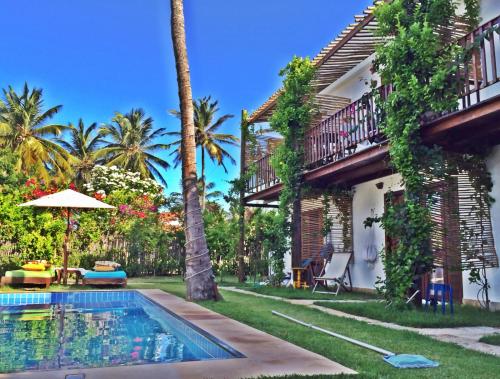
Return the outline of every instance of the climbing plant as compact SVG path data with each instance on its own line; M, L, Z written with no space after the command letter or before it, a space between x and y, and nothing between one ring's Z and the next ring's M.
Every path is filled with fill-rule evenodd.
M341 226L342 230L343 239L342 243L345 248L352 245L351 236L351 222L352 212L351 208L346 206L346 204L352 204L354 192L352 188L336 185L332 185L327 188L320 189L322 198L322 214L323 218L322 223L322 234L324 238L331 232L335 222L336 222ZM334 220L331 214L331 207L333 204L338 212Z
M315 71L312 62L307 58L294 57L280 73L283 78L283 88L270 122L271 129L277 132L283 137L283 141L278 147L271 163L281 181L283 187L280 194L280 201L278 214L280 227L276 231L276 249L273 253L271 263L276 283L280 283L283 276L284 263L283 258L292 243L292 252L296 235L291 228L300 215L300 202L303 183L304 157L304 134L306 129L310 124L314 115L313 94L311 83Z
M444 155L439 147L423 145L419 129L426 120L456 109L458 102L456 86L458 64L453 64L459 55L459 47L449 39L449 33L438 33L451 28L456 14L456 6L453 0L396 0L379 4L375 11L379 26L378 34L384 38L384 43L377 48L374 68L380 75L383 84L391 84L393 91L383 100L379 92L374 91L377 105L384 116L380 125L389 142L389 152L392 164L401 175L405 190L403 204L387 204L386 213L379 219L389 238L399 242L395 248L382 254L382 258L385 268L385 278L379 283L388 301L398 303L404 301L416 275L422 274L430 269L432 262L430 239L433 226L429 209L430 193L427 184L429 177L439 178L447 175ZM477 23L477 1L469 0L467 4L468 19Z

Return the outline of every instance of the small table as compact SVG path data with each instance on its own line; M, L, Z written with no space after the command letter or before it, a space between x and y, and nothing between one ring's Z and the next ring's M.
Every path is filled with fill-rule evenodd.
M73 274L75 275L77 286L79 283L80 279L82 279L81 269L77 268L67 268L67 271L68 275ZM64 269L62 268L56 268L57 282L59 284L61 284L61 280L63 277Z
M293 287L296 288L306 288L308 287L307 282L303 280L302 276L302 272L306 271L308 269L304 267L292 267L293 275L292 280L293 278Z

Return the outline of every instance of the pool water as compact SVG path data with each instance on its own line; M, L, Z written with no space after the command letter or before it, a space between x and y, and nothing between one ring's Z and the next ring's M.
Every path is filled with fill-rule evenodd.
M241 354L158 305L136 291L85 291L87 292L0 294L0 372L98 367L203 360L224 359L241 357Z

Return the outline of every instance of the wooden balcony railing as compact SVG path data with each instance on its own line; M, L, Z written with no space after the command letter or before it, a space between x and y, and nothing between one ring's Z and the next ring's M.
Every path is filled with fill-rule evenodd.
M317 125L307 130L305 134L305 165L309 168L314 168L345 157L352 154L357 150L359 145L365 143L370 144L380 142L383 138L378 128L379 122L379 117L372 94L366 94L360 99L323 120ZM385 99L391 90L391 86L381 86L379 90L381 97Z
M306 132L305 139L305 162L307 169L312 169L347 157L367 147L381 142L385 139L379 129L380 116L373 98L372 94L365 94L361 99L357 100L334 114L326 118ZM472 46L470 63L462 66L457 74L457 87L461 100L457 110L464 110L492 95L488 94L485 90L500 80L500 41L498 32L500 32L500 15L460 39L457 43L467 51ZM264 156L255 162L256 170L247 183L247 193L253 193L259 192L273 186L280 181L270 163L270 154ZM383 99L391 92L391 86L381 86L379 90Z
M500 15L492 20L482 25L472 32L461 38L458 43L464 50L468 50L473 46L471 53L471 59L468 65L461 67L458 73L459 83L459 92L462 99L461 104L463 110L476 103L480 102L484 95L480 91L496 83L500 80L499 74L500 70L498 66L500 63L500 45L499 41L500 23Z
M275 171L270 162L271 154L268 154L254 162L255 167L255 171L253 175L248 179L247 186L247 191L252 193L259 192L274 185L275 184L279 183L279 179L276 175Z

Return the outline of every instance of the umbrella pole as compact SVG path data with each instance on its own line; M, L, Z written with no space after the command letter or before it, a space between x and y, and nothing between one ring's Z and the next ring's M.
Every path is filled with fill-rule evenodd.
M67 226L64 243L63 262L63 284L67 286L67 279L68 259L68 254L69 256L68 248L70 232L70 208L67 208Z

